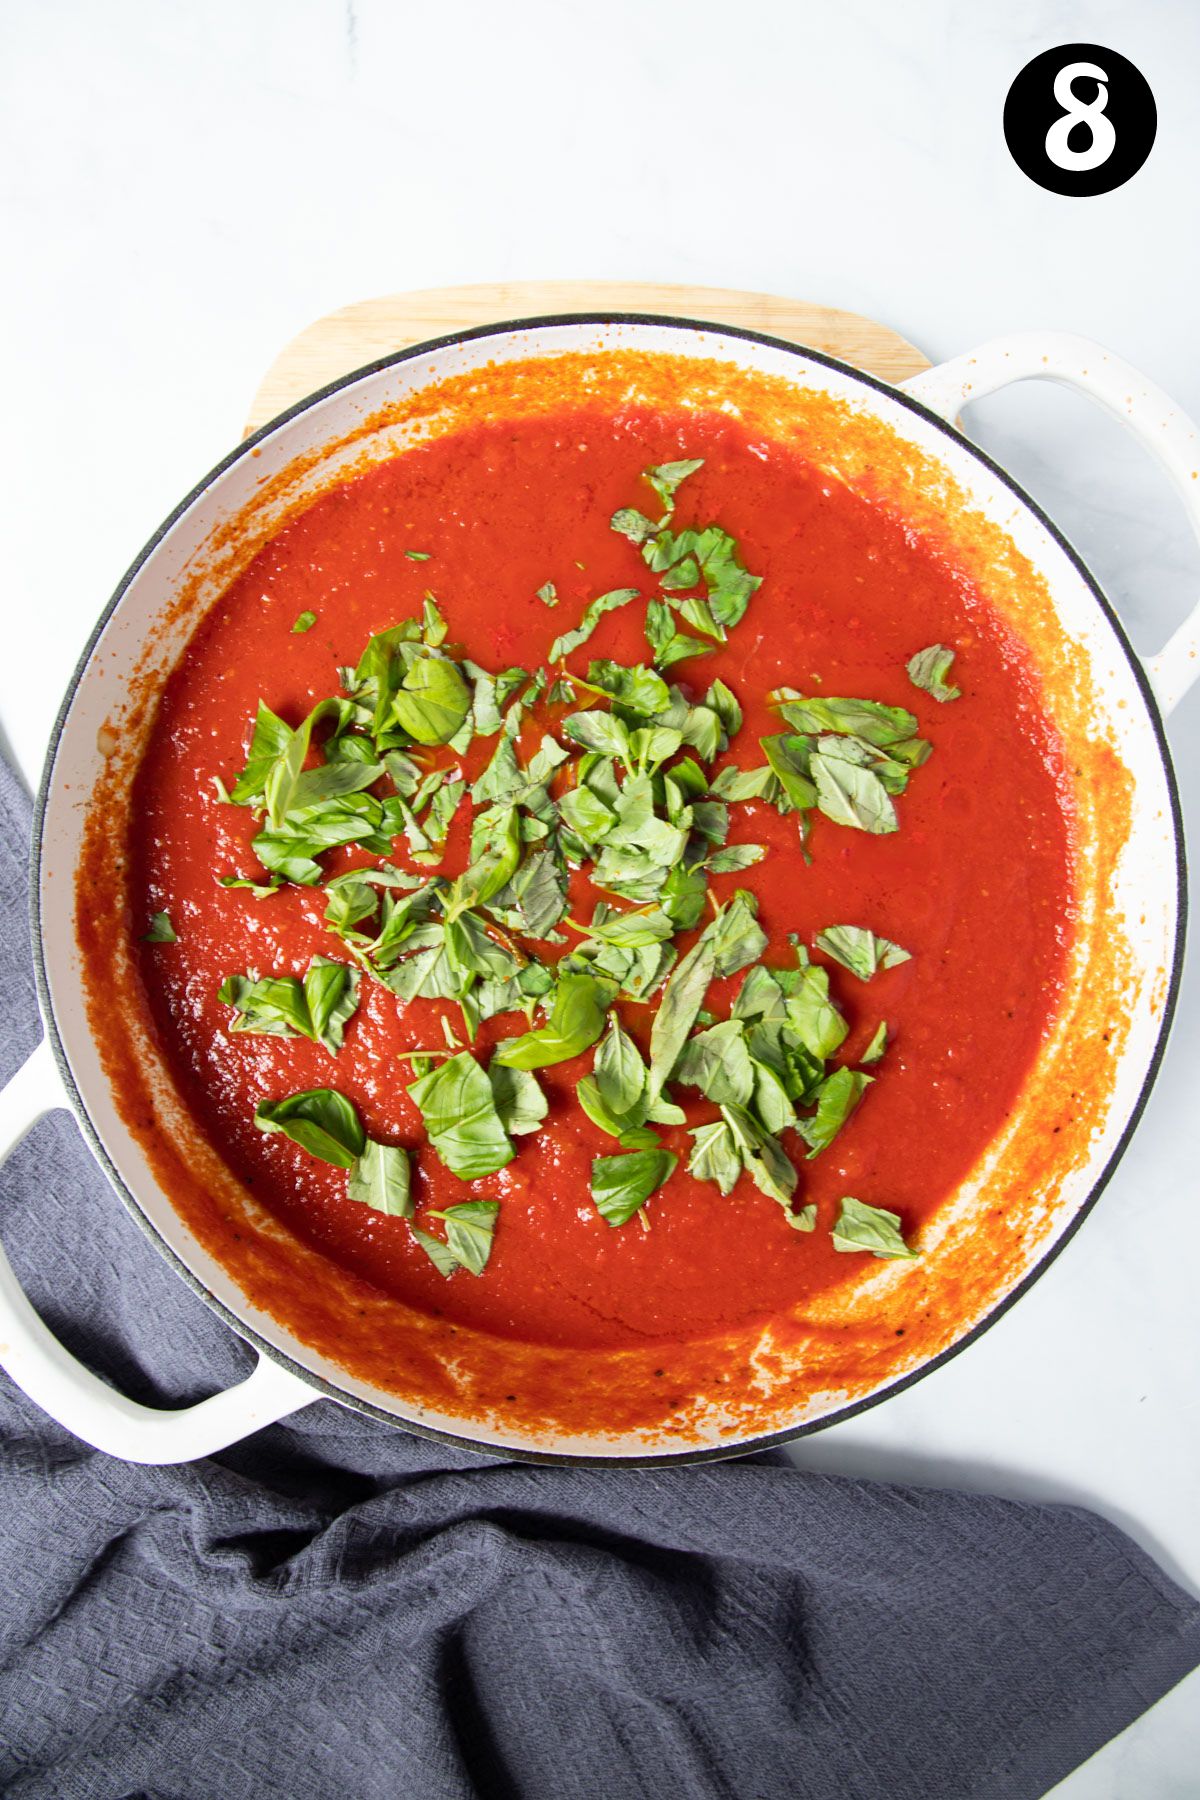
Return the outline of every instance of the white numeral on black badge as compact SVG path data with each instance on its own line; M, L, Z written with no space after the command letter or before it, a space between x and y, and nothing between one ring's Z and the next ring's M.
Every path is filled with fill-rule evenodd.
M1116 146L1116 131L1105 110L1108 102L1107 73L1095 63L1079 61L1067 64L1058 72L1053 85L1054 98L1066 110L1050 127L1045 139L1046 156L1061 170L1082 172L1099 168L1108 160ZM1085 102L1073 92L1074 80L1087 77L1098 82L1098 93L1092 101ZM1074 149L1069 141L1073 128L1082 124L1088 128L1089 136L1085 149Z

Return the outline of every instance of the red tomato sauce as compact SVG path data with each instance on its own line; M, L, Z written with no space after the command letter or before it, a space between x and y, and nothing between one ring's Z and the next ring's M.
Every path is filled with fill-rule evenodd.
M733 418L636 412L600 426L594 413L474 427L414 449L330 491L278 533L204 621L170 680L136 784L131 873L135 930L167 909L179 942L139 947L142 980L161 1045L194 1116L255 1199L328 1257L411 1306L523 1341L587 1347L664 1341L757 1321L854 1279L866 1259L833 1251L829 1231L844 1193L897 1212L912 1242L1005 1122L1056 1006L1072 925L1071 821L1059 740L1043 716L1029 656L982 597L927 543L788 449L757 441ZM648 1206L649 1228L608 1226L589 1200L590 1161L617 1148L574 1103L574 1088L593 1056L537 1072L552 1105L546 1124L499 1174L465 1185L442 1166L426 1142L401 1053L444 1044L440 1015L462 1030L453 1001L403 1002L367 976L338 1058L306 1040L235 1034L216 990L230 973L302 974L313 954L346 957L323 923L324 893L290 886L265 901L218 886L218 876L256 872L251 812L219 803L213 777L233 784L260 697L293 725L337 686L336 668L356 662L369 636L416 612L431 589L450 625L449 645L489 668L537 667L594 596L616 587L656 588L636 550L608 524L619 506L659 510L639 471L666 460L706 458L680 490L674 527L719 521L764 583L726 646L668 672L696 695L719 675L742 702L746 725L722 762L760 764L759 736L781 729L764 696L777 685L908 706L934 750L897 801L899 832L879 838L814 817L810 867L801 859L796 821L765 805L732 806L730 840L766 844L764 863L709 883L718 900L745 886L757 895L771 963L791 963L790 932L808 942L829 924L864 924L909 949L912 960L865 983L832 964L832 990L853 1028L839 1060L854 1062L884 1018L891 1044L859 1109L829 1149L810 1162L793 1133L784 1138L801 1169L796 1204L817 1203L817 1231L801 1236L745 1177L728 1199L684 1172L690 1142L682 1126L661 1133L681 1167ZM440 1277L403 1222L348 1200L344 1174L252 1122L259 1101L322 1085L348 1095L372 1137L412 1148L418 1215L471 1198L501 1201L494 1248L484 1276ZM961 700L941 705L908 682L906 660L933 641L954 647ZM572 668L594 656L647 662L640 604L606 617ZM645 1049L654 1006L622 1005L623 1020ZM526 1026L512 1014L482 1026L476 1051ZM461 764L470 779L490 757L496 739L479 739ZM713 987L707 1005L722 1014L742 975ZM367 857L338 851L323 859L330 875ZM694 1125L714 1110L678 1089ZM457 831L443 871L453 875L465 860ZM560 597L552 611L536 595L548 580ZM317 616L307 633L290 629L304 610ZM296 1295L293 1324L303 1334L304 1295ZM395 862L413 867L398 839Z

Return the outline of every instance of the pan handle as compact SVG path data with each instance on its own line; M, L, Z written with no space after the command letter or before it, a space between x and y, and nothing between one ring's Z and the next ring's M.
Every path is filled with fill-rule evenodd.
M1107 411L1126 425L1164 468L1181 497L1193 532L1200 541L1200 437L1193 422L1156 386L1134 368L1088 338L1059 332L1023 332L996 339L901 383L902 390L947 421L953 421L962 407L1023 379L1045 379L1075 388L1099 402ZM1199 603L1158 654L1143 661L1162 713L1170 713L1200 676L1200 607Z
M130 1462L160 1465L182 1463L209 1455L294 1412L320 1397L313 1388L261 1354L254 1372L233 1387L189 1407L171 1411L150 1408L127 1399L84 1366L53 1336L27 1299L4 1253L0 1248L0 1365L31 1400L75 1435L103 1452ZM68 1103L48 1038L43 1040L0 1093L0 1164L40 1118Z

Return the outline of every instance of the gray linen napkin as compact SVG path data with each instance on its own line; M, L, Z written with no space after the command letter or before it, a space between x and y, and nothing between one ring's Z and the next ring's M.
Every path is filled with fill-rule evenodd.
M540 1469L479 1459L387 1429L326 1401L210 1461L171 1470L126 1466L79 1444L0 1377L0 1786L9 1800L231 1800L486 1796L488 1800L1022 1800L1042 1794L1200 1662L1200 1609L1117 1529L1082 1510L804 1475L775 1458L657 1471ZM76 1352L138 1400L168 1404L196 1399L246 1372L251 1355L160 1260L97 1171L70 1120L56 1115L27 1138L2 1175L0 1226L10 1256L49 1323ZM7 1005L0 1080L11 1074L38 1037L26 927L27 799L0 763L0 988Z

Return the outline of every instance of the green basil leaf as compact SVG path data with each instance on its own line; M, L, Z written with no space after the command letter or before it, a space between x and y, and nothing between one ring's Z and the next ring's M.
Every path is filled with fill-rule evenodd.
M368 1139L360 1157L348 1174L347 1194L350 1199L388 1216L408 1218L412 1216L411 1179L410 1159L406 1149Z
M760 965L751 969L746 976L732 1005L732 1017L740 1020L769 1019L781 1023L786 1016L783 991L773 971Z
M604 1029L607 1010L606 991L591 975L567 973L558 978L549 1024L516 1037L503 1040L496 1048L493 1060L507 1067L529 1069L552 1065L571 1059L595 1043Z
M781 785L770 764L744 771L735 765L727 765L718 772L711 785L709 792L720 800L741 803L756 799L761 799L773 803L781 791Z
M681 482L702 467L704 458L672 461L644 471L644 477L654 489L665 507L673 509L675 494Z
M719 713L705 705L686 707L678 726L683 741L696 750L703 761L710 762L721 752L723 732Z
M636 545L641 545L654 536L657 526L638 510L630 508L620 509L613 514L610 523L611 529L625 536Z
M447 743L464 724L471 706L471 696L457 666L450 661L431 656L421 656L414 661L393 699L393 712L398 723L409 737L420 744L435 745Z
M411 1235L444 1278L449 1278L462 1266L458 1258L445 1242L415 1226L410 1226Z
M706 705L717 713L727 740L732 740L741 729L743 718L742 709L736 697L723 681L717 679L710 685L706 697Z
M687 1166L688 1172L697 1179L715 1183L724 1196L732 1191L742 1172L742 1158L730 1127L723 1118L693 1130L689 1134L693 1140L693 1149Z
M770 1062L754 1059L752 1064L754 1080L753 1099L754 1114L768 1133L777 1136L797 1123L796 1115L784 1077Z
M596 1158L592 1162L591 1193L597 1210L610 1226L617 1227L627 1223L657 1189L670 1177L677 1165L677 1157L663 1149L643 1149L628 1153Z
M493 1201L461 1202L442 1210L431 1210L427 1216L440 1219L445 1223L447 1232L447 1248L458 1266L477 1276L484 1272L492 1250L500 1203Z
M255 1125L263 1132L280 1132L321 1160L349 1170L354 1168L366 1146L366 1135L354 1105L341 1093L329 1088L299 1092L276 1101L261 1101L254 1114Z
M617 705L649 718L670 706L670 693L666 683L656 671L640 664L627 667L609 660L593 661L589 665L588 684L609 694Z
M592 601L585 610L579 626L573 630L557 638L552 645L549 654L549 661L553 663L562 660L588 641L603 616L628 604L639 597L639 590L626 588L611 591Z
M671 869L659 892L659 904L673 922L677 930L687 930L695 927L703 916L708 892L703 866L687 866L680 864Z
M585 711L569 715L563 722L563 729L572 740L586 749L628 761L630 756L629 731L622 721L612 714L600 711Z
M267 898L278 892L282 882L278 877L264 883L249 877L235 876L218 877L218 885L228 889L248 890L257 901Z
M358 972L349 965L322 957L313 957L303 981L293 977L257 979L240 976L229 976L218 991L218 999L236 1011L231 1031L284 1036L299 1035L321 1043L332 1056L341 1049L345 1026L358 1007Z
M432 593L427 592L424 597L421 633L424 643L431 648L439 648L448 635L448 626ZM407 552L411 557L416 553Z
M745 890L738 890L731 901L721 909L705 931L704 936L712 945L716 975L727 976L750 964L758 961L767 947L769 940L757 922L757 900Z
M548 1102L536 1078L528 1070L507 1067L493 1060L487 1072L498 1116L503 1127L510 1135L521 1135L537 1131L545 1119L548 1111Z
M546 938L565 913L567 902L567 880L554 853L549 850L540 850L528 855L507 886L491 899L490 909L514 929L536 938Z
M647 640L650 645L655 663L665 670L680 661L699 655L711 654L716 645L678 631L671 606L660 600L651 600L647 607L645 626Z
M674 1081L697 1087L713 1104L748 1105L755 1089L755 1071L745 1039L743 1027L739 1021L729 1019L687 1039L671 1077Z
M881 1059L886 1050L888 1042L888 1031L886 1021L880 1021L867 1046L858 1059L861 1064L868 1065L873 1064Z
M836 1137L861 1100L863 1094L874 1078L843 1066L825 1079L818 1092L817 1111L814 1117L800 1121L797 1128L809 1147L808 1154L810 1159L821 1153Z
M788 1224L794 1229L801 1232L812 1232L815 1228L817 1220L817 1208L815 1203L810 1203L794 1211L785 1210L785 1216Z
M508 886L517 871L523 851L519 814L512 806L500 810L497 818L491 824L487 840L490 847L456 880L447 909L448 918L459 909L486 904Z
M891 968L910 960L910 953L897 944L865 928L844 925L829 927L816 935L815 942L820 949L862 980L869 980L878 970Z
M673 936L675 927L668 915L659 907L619 913L598 906L588 929L590 941L630 948L637 948L664 942Z
M552 608L558 605L558 596L555 584L551 581L547 581L536 591L536 595L547 607Z
M760 743L768 759L768 765L778 780L792 806L803 811L817 803L817 790L811 777L811 740L797 734L780 734L775 736L761 738Z
M404 553L408 559L420 562L430 560L430 553L420 551L413 549L406 549Z
M316 623L316 615L311 611L307 610L300 613L290 629L293 634L304 634Z
M597 1050L594 1063L594 1076L603 1104L612 1117L627 1120L622 1130L643 1122L644 1109L639 1113L647 1091L647 1070L637 1046L625 1031L614 1013L609 1016L607 1030Z
M721 1112L746 1171L760 1191L788 1209L798 1181L796 1169L777 1139L767 1133L749 1113L742 1108L723 1106Z
M345 1026L356 1011L359 1003L359 972L350 965L314 955L304 978L303 991L311 1028L309 1034L332 1055L337 1054L343 1043Z
M706 934L680 961L667 981L659 1008L653 1021L650 1043L650 1068L648 1094L651 1100L657 1099L673 1072L715 974L716 962L714 947Z
M469 1051L462 1051L408 1086L407 1091L420 1110L433 1148L451 1172L466 1182L497 1172L511 1161L515 1150L500 1120L493 1090L488 1076Z
M835 1250L845 1252L868 1251L881 1260L917 1260L920 1254L906 1245L901 1232L901 1222L898 1215L883 1208L870 1205L849 1195L841 1199L839 1217L833 1229L832 1243Z
M743 843L724 847L705 860L705 866L710 873L716 874L740 872L764 859L766 850L764 845Z
M816 784L818 808L833 822L875 834L891 833L898 829L898 822L892 802L879 778L871 770L815 752L811 759L811 768Z
M147 931L143 935L143 941L151 943L173 943L177 941L177 935L167 911L160 911L151 917ZM222 885L233 885L232 881L228 880Z
M589 787L579 786L562 795L558 802L560 813L572 830L588 845L592 845L605 836L616 823L616 815Z
M355 757L346 757L309 770L302 770L290 788L286 816L337 798L367 790L384 772L384 764L374 761L363 761Z
M931 694L934 699L940 702L947 702L961 697L961 689L948 684L946 678L955 659L955 651L941 644L934 644L915 654L907 663L907 673L915 686Z
M253 734L246 765L235 781L230 800L235 805L248 805L263 798L267 778L281 757L285 755L294 734L289 726L260 701L258 706Z
M823 1061L834 1054L848 1034L848 1025L829 997L829 974L825 969L810 965L797 972L786 1002L788 1022L800 1042L811 1055Z
M235 975L227 978L218 989L218 1001L235 1009L236 1016L230 1026L231 1031L270 1035L314 1037L302 982L293 977L257 979Z
M841 697L809 697L790 695L778 705L782 716L797 732L818 735L824 732L848 734L862 738L872 745L885 747L914 736L919 728L915 715L903 708L890 707L879 702Z

